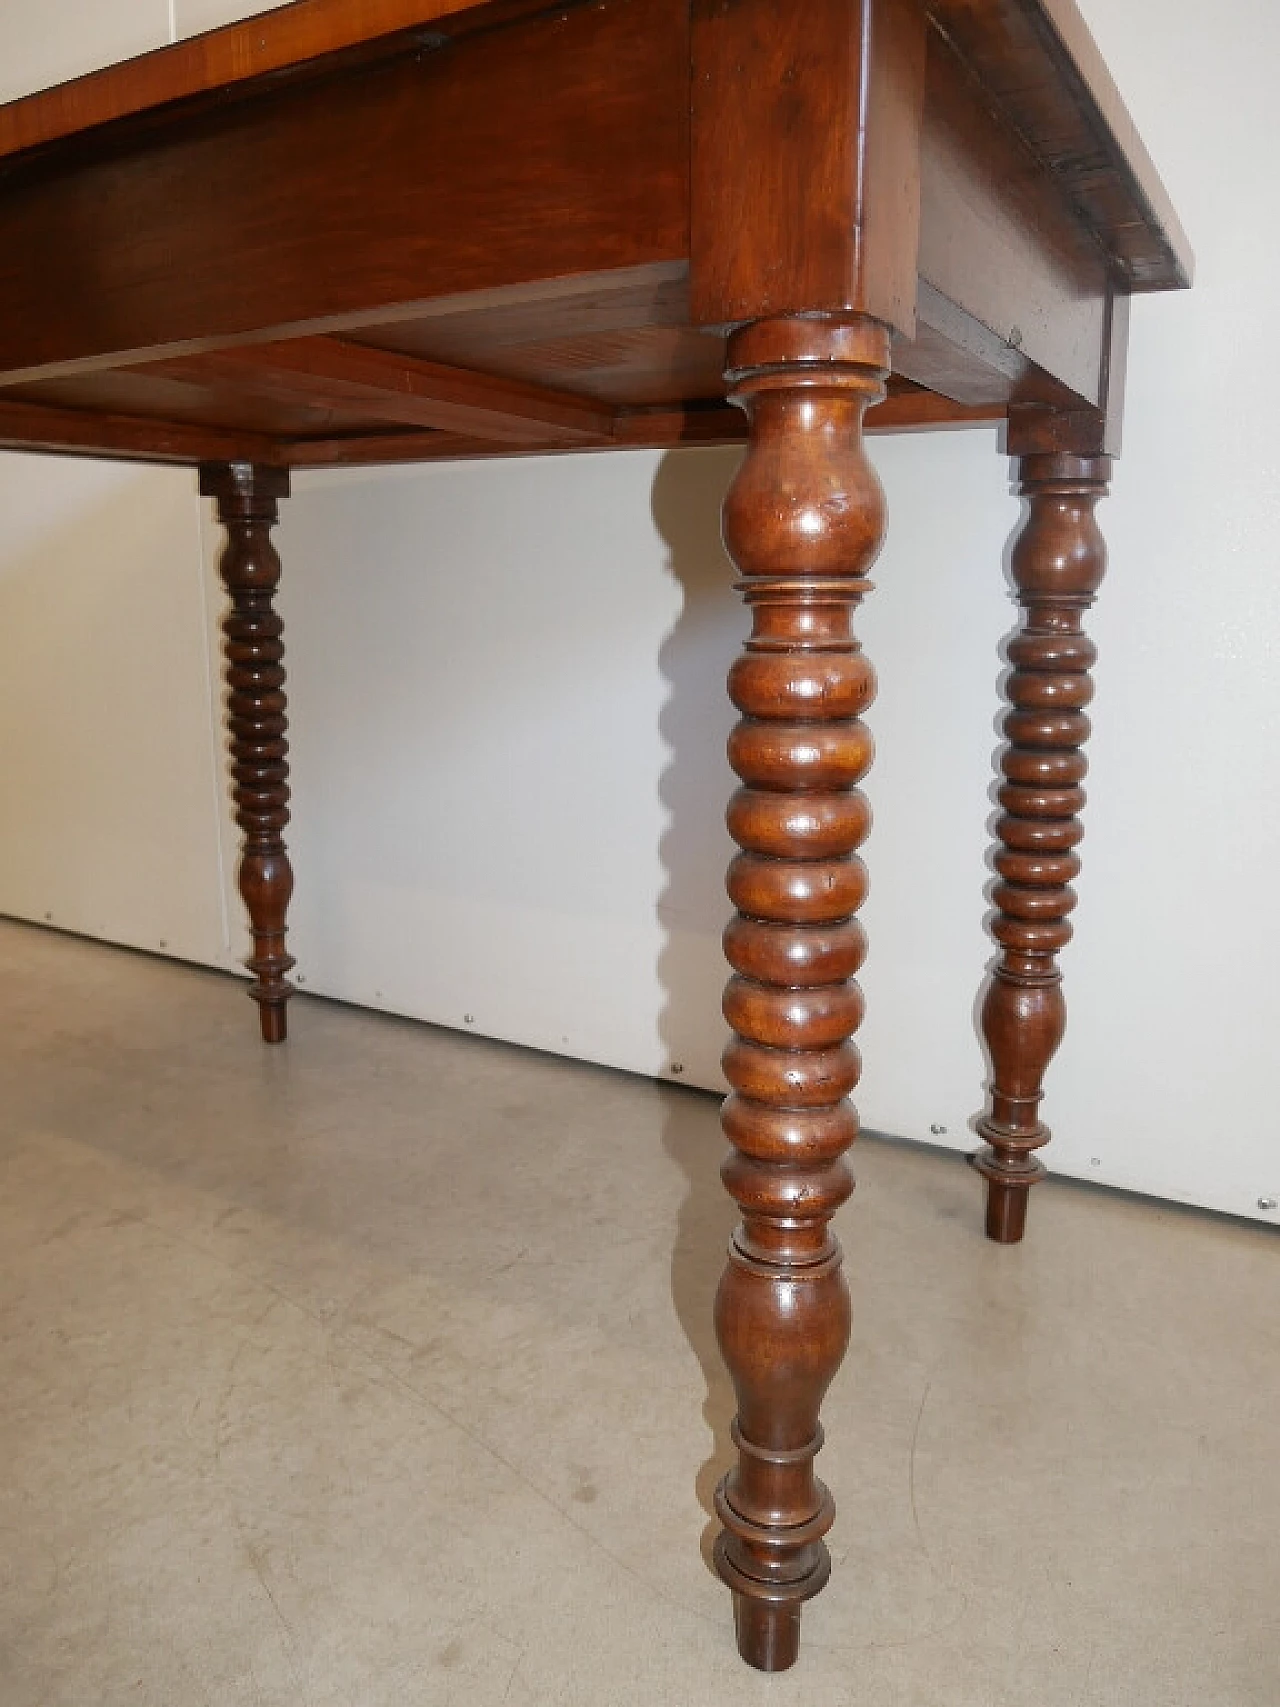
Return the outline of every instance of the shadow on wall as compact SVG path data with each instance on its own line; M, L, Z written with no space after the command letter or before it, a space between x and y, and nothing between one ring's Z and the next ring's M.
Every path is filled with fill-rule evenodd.
M693 934L706 920L730 916L723 878L732 849L722 818L733 784L723 745L733 719L724 681L748 626L745 613L737 626L725 623L726 591L736 574L721 544L720 517L724 495L741 459L740 451L670 452L659 464L651 497L654 520L668 550L668 567L683 591L682 611L660 650L660 664L668 690L660 725L671 754L659 788L669 821L660 846L665 882L658 908L665 941L658 962L664 1002L658 1028L674 1074L682 1068L683 1040L706 1033L706 1014L715 1010L725 972L717 965L715 990L707 989L706 960ZM700 1093L673 1090L665 1094L664 1147L687 1181L672 1248L670 1278L674 1309L707 1383L703 1414L713 1438L710 1455L697 1474L697 1494L708 1520L701 1545L709 1569L719 1523L714 1519L713 1491L735 1456L728 1431L736 1404L715 1339L712 1307L737 1209L720 1184L718 1168L725 1149ZM707 1082L707 1065L700 1063L698 1078Z
M1001 880L995 862L1002 846L997 830L1004 813L999 797L1004 781L1001 762L1010 745L1004 733L1004 720L1010 709L1008 690L1014 667L1009 658L1009 647L1021 629L1022 608L1018 603L1019 592L1012 562L1014 548L1030 513L1029 500L1019 497L1019 513L1005 543L1001 565L1002 573L1012 604L1011 625L1000 642L996 659L996 706L990 726L996 742L991 756L991 774L987 792L991 809L984 824L989 843L983 855L988 876L981 896L986 903L983 925L989 951L984 971L976 990L971 1009L971 1024L982 1053L984 1076L979 1106L968 1122L974 1141L968 1155L976 1155L985 1143L977 1127L986 1111L994 1065L982 1028L982 1009L1001 955L992 932L999 915L992 896ZM1018 462L1011 458L1008 467L1009 491L1015 498L1019 495Z

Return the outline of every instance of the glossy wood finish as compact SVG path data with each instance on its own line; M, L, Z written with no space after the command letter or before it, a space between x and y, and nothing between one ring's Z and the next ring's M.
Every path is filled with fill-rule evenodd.
M1182 283L1191 261L1165 195L1069 0L818 0L800 10L766 0L611 0L596 4L460 4L455 0L307 0L0 110L0 433L5 444L154 459L324 466L402 457L452 458L461 442L501 454L646 441L655 428L637 409L690 417L700 443L724 411L722 328L784 311L865 311L896 327L895 371L925 393L990 418L1012 407L1104 408L1104 351L1119 292Z
M277 558L269 537L291 468L749 441L724 522L755 627L729 683L737 707L731 924L726 1183L743 1211L717 1304L717 1328L738 1397L738 1466L719 1489L718 1569L733 1591L741 1652L757 1668L782 1670L796 1659L801 1604L826 1582L832 1498L814 1476L821 1401L849 1338L849 1302L829 1221L852 1187L842 1155L855 1137L862 869L871 674L850 628L885 521L863 433L1007 420L1031 512L1014 558L1027 620L1014 642L995 933L1002 950L982 1019L993 1062L993 1104L983 1123L993 1236L1018 1237L1046 1132L1037 1110L1063 1013L1056 953L1068 937L1090 650L1079 623L1103 565L1092 513L1119 438L1128 294L1188 283L1186 240L1072 0L304 0L0 110L0 446L196 464L227 529L229 725L263 1036L285 1035L288 777Z
M253 953L246 963L255 977L249 993L258 1004L263 1040L280 1043L287 1035L287 1003L293 989L286 976L295 963L286 948L287 908L293 892L293 875L282 833L289 820L287 714L281 621L273 606L281 574L281 561L269 534L278 521L278 499L289 494L289 479L283 471L246 464L203 466L200 479L202 494L216 498L218 517L228 535L218 566L231 603L223 624L228 689L227 716L237 822L244 836L238 883L252 924Z
M1116 251L1132 290L1175 288L1191 282L1192 254L1171 202L1073 0L926 0L930 27L963 59L972 78L1007 112L1012 129L1057 180L1064 195L1090 222L1104 249ZM190 108L252 88L256 81L319 76L399 52L434 51L466 33L497 28L547 8L544 0L349 0L304 0L0 107L0 160L180 104ZM830 0L817 0L807 9L818 40L832 12ZM732 13L733 4L695 2L706 12Z
M1020 461L1020 493L1028 500L1027 517L1012 552L1012 571L1025 618L1009 645L1008 712L1001 726L1008 743L1001 758L1000 806L992 933L1001 951L982 1005L981 1022L992 1065L991 1104L977 1128L988 1144L975 1163L988 1180L987 1234L998 1243L1017 1243L1024 1236L1029 1190L1046 1172L1036 1153L1051 1137L1040 1115L1045 1073L1065 1031L1066 1011L1057 956L1073 935L1069 916L1077 902L1070 882L1078 873L1086 761L1082 748L1091 728L1084 710L1094 695L1089 673L1097 653L1081 622L1103 579L1107 552L1094 512L1107 491L1109 458L1058 453L1026 454Z
M734 324L753 318L819 310L865 313L907 333L914 329L920 199L919 140L923 110L926 28L922 0L811 0L803 7L779 7L774 0L693 0L692 314L700 324Z
M734 974L725 993L725 1014L736 1035L723 1060L733 1092L724 1106L724 1129L734 1148L723 1175L742 1212L716 1306L717 1334L737 1392L739 1467L722 1482L715 1503L724 1528L715 1553L721 1575L734 1592L740 1651L763 1671L785 1670L797 1657L801 1605L825 1585L831 1564L823 1538L835 1516L831 1495L814 1477L821 1400L848 1346L851 1305L829 1219L853 1188L843 1157L858 1128L849 1096L859 1077L859 1054L850 1040L863 1011L855 976L866 944L855 915L866 893L866 870L855 852L869 829L868 803L857 787L871 762L872 740L860 717L874 694L874 676L850 628L885 530L884 495L863 449L863 413L881 394L890 356L886 328L868 319L759 322L735 335L729 350L731 395L750 417L749 453L726 499L723 533L753 619L752 635L730 676L729 693L742 718L730 740L730 760L743 785L732 799L727 822L742 851L730 867L727 889L739 912L724 941Z
M544 0L354 0L301 0L109 67L0 108L0 157L36 149L181 102L189 106L205 100L224 100L257 81L322 76L344 66L370 62L371 50L379 56L408 51L433 51L456 37L548 9Z
M73 162L71 146L11 167L0 194L0 370L12 380L104 368L144 359L409 318L413 306L443 295L517 286L529 280L672 262L687 250L688 30L684 0L613 0L533 17L503 30L473 34L436 52L404 55L331 80L296 84L189 116L173 132L105 136ZM95 313L83 312L86 254L94 255Z

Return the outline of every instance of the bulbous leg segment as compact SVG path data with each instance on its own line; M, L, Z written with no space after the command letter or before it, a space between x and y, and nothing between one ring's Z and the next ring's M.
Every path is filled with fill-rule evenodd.
M1069 917L1077 901L1070 882L1078 873L1086 762L1082 749L1090 728L1085 709L1093 695L1089 672L1097 653L1080 626L1103 578L1107 553L1093 513L1107 489L1110 464L1106 457L1035 454L1021 458L1021 493L1030 500L1027 518L1013 550L1012 567L1025 619L1010 644L1009 709L1002 728L1009 743L1001 757L1000 803L993 935L1002 952L983 999L981 1023L992 1066L991 1105L977 1126L987 1145L973 1160L988 1182L986 1234L997 1243L1018 1243L1025 1234L1029 1189L1046 1174L1036 1153L1051 1137L1039 1113L1046 1070L1065 1033L1066 1013L1056 955L1073 934Z
M717 1569L733 1593L739 1649L749 1664L766 1671L786 1670L797 1659L801 1606L825 1585L831 1569L824 1537L835 1519L832 1496L814 1474L821 1401L849 1345L850 1302L829 1220L853 1188L843 1157L858 1129L850 1098L861 1064L850 1038L862 1016L862 996L854 979L866 948L855 914L866 893L866 872L856 853L871 820L858 784L871 764L871 740L859 718L875 691L873 675L850 629L884 532L883 497L862 445L862 412L881 395L889 358L887 334L875 321L818 318L757 323L735 334L729 348L730 393L751 419L749 452L725 502L725 539L754 619L753 633L730 677L730 695L743 717L730 740L729 759L742 783L729 808L728 825L741 849L727 880L738 914L725 936L732 971L723 1010L735 1033L723 1063L733 1091L722 1114L732 1151L722 1173L743 1213L715 1305L718 1339L736 1391L738 1464L717 1490Z
M219 569L231 603L224 621L224 648L227 665L227 714L237 822L245 836L238 883L252 925L253 953L246 963L255 978L249 992L258 1005L262 1036L269 1043L283 1042L287 1034L287 1003L293 988L285 976L295 963L286 948L287 909L293 890L293 874L281 832L289 819L287 716L281 620L272 606L282 567L269 533L278 520L278 499L290 491L287 471L246 464L218 464L201 468L201 492L217 499L218 517L228 534Z

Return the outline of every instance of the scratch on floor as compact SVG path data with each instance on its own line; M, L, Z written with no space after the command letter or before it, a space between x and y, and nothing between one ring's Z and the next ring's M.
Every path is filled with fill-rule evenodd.
M258 1551L248 1538L237 1516L237 1526L240 1530L242 1543L246 1555L281 1628L284 1647L295 1682L305 1699L310 1702L312 1697L294 1630L284 1613L269 1583Z
M909 1490L912 1518L919 1546L932 1567L932 1556L924 1539L918 1510L916 1486L916 1462L923 1417L932 1386L933 1379L931 1375L926 1381L922 1394L914 1425L909 1456Z

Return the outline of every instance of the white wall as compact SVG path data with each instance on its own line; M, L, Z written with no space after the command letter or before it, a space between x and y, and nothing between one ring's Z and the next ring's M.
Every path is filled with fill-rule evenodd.
M716 513L735 455L696 451L301 477L281 531L295 759L295 949L307 988L630 1068L717 1083L725 768L723 674L744 627L716 541ZM1084 8L1199 250L1199 289L1135 304L1127 449L1104 517L1114 568L1091 624L1101 649L1078 939L1065 955L1071 1028L1050 1080L1051 1165L1066 1173L1264 1218L1256 1200L1280 1189L1273 1074L1278 950L1280 580L1274 566L1280 483L1269 407L1280 358L1268 297L1280 256L1271 207L1280 152L1271 113L1280 16L1263 0L1086 0ZM197 502L190 477L6 458L0 474L0 909L222 965L244 952L225 794L217 773L205 658L217 604L214 531L205 515L201 602ZM893 528L862 628L881 673L877 741L863 1114L870 1125L967 1147L984 1071L972 1011L989 945L982 933L999 643L1014 619L1000 567L1017 511L993 432L877 440ZM0 76L9 94L140 46L167 27L142 0L15 4L0 8ZM185 34L252 10L225 0L177 0L174 27Z

